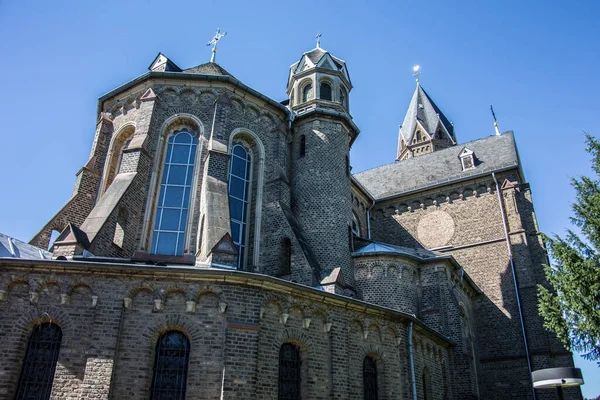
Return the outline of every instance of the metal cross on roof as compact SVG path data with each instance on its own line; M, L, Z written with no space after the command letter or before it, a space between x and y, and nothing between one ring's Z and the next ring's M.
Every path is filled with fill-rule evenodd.
M227 34L227 32L223 32L223 33L220 32L220 28L217 28L216 32L214 36L207 44L207 46L213 46L212 51L212 53L210 61L212 63L214 63L215 58L215 54L217 50L217 44L221 39L223 37Z
M318 32L316 36L315 35L316 41L316 47L319 48L320 48L320 39L322 35L322 34Z

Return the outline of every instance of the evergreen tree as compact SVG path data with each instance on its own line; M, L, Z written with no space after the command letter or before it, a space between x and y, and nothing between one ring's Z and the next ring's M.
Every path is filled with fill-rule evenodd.
M546 276L552 288L552 290L538 284L539 310L544 319L544 326L555 333L567 348L581 353L585 359L598 361L600 366L600 143L593 137L586 134L587 151L593 156L592 167L596 177L572 178L572 185L577 192L576 201L572 207L574 214L570 221L580 230L582 238L569 229L565 238L555 235L551 237L545 236L545 242L553 262L553 266L544 265Z

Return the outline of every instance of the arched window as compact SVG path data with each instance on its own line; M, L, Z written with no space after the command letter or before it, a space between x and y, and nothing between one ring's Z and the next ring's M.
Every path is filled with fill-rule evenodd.
M348 108L347 99L347 94L346 90L342 87L341 89L340 87L340 103L341 103L343 107Z
M431 400L433 399L432 386L431 379L431 375L428 369L429 368L424 368L423 371L423 388L424 400Z
M152 254L179 256L183 254L192 182L193 178L197 144L197 140L194 134L186 129L174 133L168 139L161 180L159 197L156 212L151 249Z
M329 84L325 82L321 82L320 87L320 99L324 100L328 100L331 101L332 99L332 90L330 84Z
M416 133L416 141L418 142L422 141L422 135L420 130L419 129Z
M363 363L363 376L364 398L366 400L378 400L378 393L377 370L376 362L371 356L365 356Z
M122 131L118 132L116 136L111 143L111 147L107 158L107 162L105 165L105 171L104 180L102 184L102 189L101 193L104 193L112 183L120 170L123 159L124 151L129 147L135 131L133 126L128 126Z
M281 240L280 248L279 261L279 275L286 275L291 273L291 240L286 237Z
M360 223L357 215L353 211L352 216L352 233L357 236L360 237Z
M306 153L306 139L305 135L302 135L300 138L299 154L299 158L304 157Z
M168 331L159 337L156 347L151 392L151 400L185 400L186 384L190 347L189 339L183 333L176 331Z
M301 366L300 353L297 347L290 343L286 343L281 346L279 354L279 379L278 400L300 400L301 382Z
M38 326L31 334L28 341L27 350L15 398L17 400L25 400L30 399L43 400L50 399L51 391L62 338L62 331L57 325L50 323L45 323Z
M314 92L312 84L309 84L305 86L302 93L303 95L303 102L306 102L312 100L314 97Z
M249 198L248 194L250 177L251 161L250 155L244 146L240 144L235 144L232 149L231 156L229 178L229 196L230 216L232 239L238 250L238 268L240 269L244 264L244 257L246 252L245 235L247 220L247 213Z

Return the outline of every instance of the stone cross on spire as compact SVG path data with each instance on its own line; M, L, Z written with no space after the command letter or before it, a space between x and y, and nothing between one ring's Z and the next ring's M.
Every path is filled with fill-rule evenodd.
M216 51L217 51L217 44L221 39L223 37L227 34L227 32L221 33L219 28L218 27L214 36L207 44L207 46L213 46L212 51L212 53L210 61L212 63L214 63Z
M316 48L320 48L320 39L322 35L322 34L318 32L316 36L315 35L316 41Z

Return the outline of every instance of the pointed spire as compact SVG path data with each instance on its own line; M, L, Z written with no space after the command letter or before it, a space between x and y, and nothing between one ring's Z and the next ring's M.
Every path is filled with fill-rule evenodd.
M437 142L432 144L425 153L456 144L456 139L453 126L448 119L425 91L419 82L417 73L417 84L405 117L399 131L398 160L403 156L407 148L411 148L413 144L417 147L421 147L425 141L434 140ZM416 73L420 69L414 69Z

